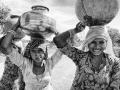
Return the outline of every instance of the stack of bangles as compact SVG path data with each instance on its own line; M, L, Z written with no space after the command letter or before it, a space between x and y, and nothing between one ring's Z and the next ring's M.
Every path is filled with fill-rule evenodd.
M15 37L16 32L13 30L11 30L6 33L10 33L14 35Z
M70 38L71 38L76 34L74 30L69 30Z

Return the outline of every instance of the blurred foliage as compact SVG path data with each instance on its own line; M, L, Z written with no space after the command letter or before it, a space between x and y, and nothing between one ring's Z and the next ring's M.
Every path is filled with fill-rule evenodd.
M113 46L120 47L120 33L118 29L110 28L108 30L110 36L112 40Z
M3 32L2 33L6 34L7 32L7 31L11 30L11 29L13 25L13 23L9 20L7 20L4 24L2 30L3 28Z
M120 33L118 29L110 28L109 27L108 31L111 38L112 39L113 47L114 52L117 57L120 58Z
M0 24L4 24L5 21L6 23L6 17L7 19L9 12L10 14L11 9L2 3L0 1Z

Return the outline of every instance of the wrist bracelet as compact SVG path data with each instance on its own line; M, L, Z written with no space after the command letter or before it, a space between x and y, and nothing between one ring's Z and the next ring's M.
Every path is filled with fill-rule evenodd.
M7 31L13 34L14 36L16 33L16 32L12 30L9 30L11 31Z
M74 36L76 34L74 30L72 29L73 30L69 30L70 36L70 38Z

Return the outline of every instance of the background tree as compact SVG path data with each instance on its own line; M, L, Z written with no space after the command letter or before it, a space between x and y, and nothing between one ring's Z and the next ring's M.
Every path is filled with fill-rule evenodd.
M120 58L120 33L118 29L108 27L108 31L110 36L112 40L113 45L113 49L116 56Z

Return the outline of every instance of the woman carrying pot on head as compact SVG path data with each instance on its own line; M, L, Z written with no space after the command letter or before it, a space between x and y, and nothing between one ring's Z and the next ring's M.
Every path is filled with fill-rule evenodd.
M49 58L46 56L48 56L47 53L47 49L46 47L46 51L42 50L39 46L39 45L44 43L44 38L41 37L43 36L40 36L41 38L36 39L30 42L27 47L26 50L26 51L24 56L20 54L12 47L11 46L12 40L14 39L14 35L16 32L16 31L20 24L20 22L18 21L11 31L7 33L5 37L2 41L1 46L4 50L5 51L1 51L5 54L9 56L7 57L11 56L12 56L12 57L11 61L15 64L21 68L23 75L25 83L26 87L25 85L25 90L53 90L51 84L51 71L55 64L61 59L62 53L57 49L55 53Z
M80 32L85 29L85 24L79 23L78 22L75 29L68 31L65 32L56 36L53 40L56 45L62 53L66 55L73 60L74 63L76 64L77 68L74 80L72 85L71 90L119 90L120 82L120 62L116 57L112 57L115 55L110 55L108 51L108 54L106 49L109 49L113 47L107 48L109 45L109 36L107 32L104 28L103 26L91 26L89 32L88 32L85 40L83 46L83 50L78 50L77 48L73 47L68 44L69 38L73 36L75 34Z
M0 53L0 63L2 73L1 71L0 74L1 72L0 79L0 90L24 90L25 83L24 82L22 73L19 67L11 62L9 57L8 57L4 54L1 52ZM6 33L12 26L13 25L15 24L10 17L11 15L10 16L11 9L2 3L2 6L0 2L0 44L2 40L3 40L4 36ZM12 41L16 42L20 40L20 38L24 37L24 34L22 33L20 27L18 31L19 35L15 35L18 36ZM14 49L15 48L18 49L19 52L21 50L21 48L17 46L13 43L12 45ZM0 52L2 50L1 46L0 48Z

